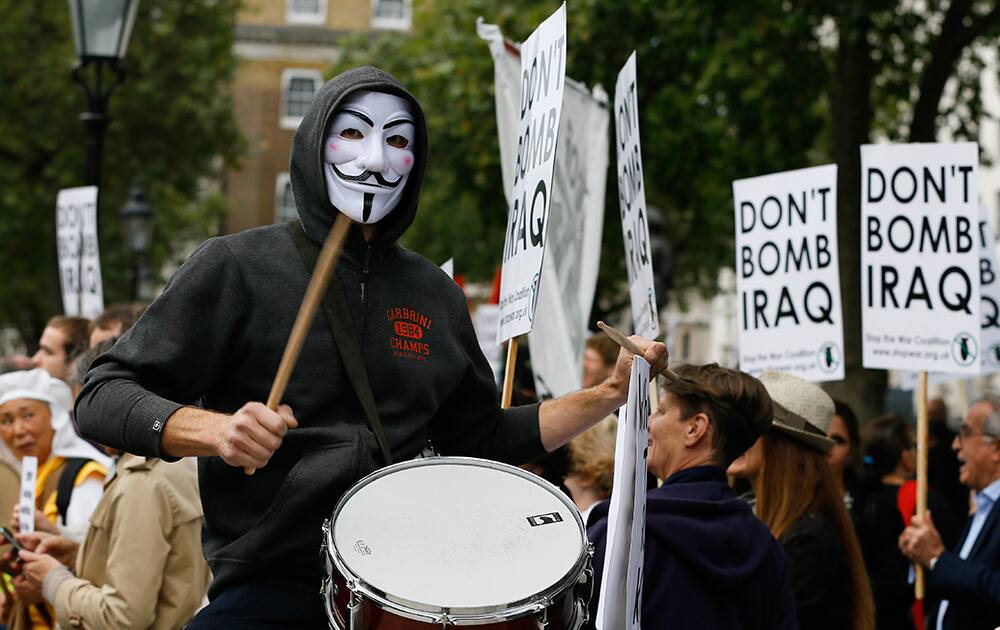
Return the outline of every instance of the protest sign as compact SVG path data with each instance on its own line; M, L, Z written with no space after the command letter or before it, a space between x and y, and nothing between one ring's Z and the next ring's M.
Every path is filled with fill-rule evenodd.
M999 273L997 263L995 233L990 223L985 207L980 205L978 229L979 262L978 269L980 284L981 310L980 345L981 349L981 374L991 374L1000 372L1000 280L997 275ZM929 385L940 385L958 381L965 381L970 377L962 374L933 372L928 375ZM917 389L917 372L903 370L900 374L900 389L908 391Z
M56 235L60 282L63 301L63 310L66 315L77 315L90 318L95 317L104 310L102 284L97 233L97 205L98 189L92 186L60 190L57 197L56 220Z
M614 114L616 141L618 193L631 302L634 333L652 340L660 334L659 318L653 281L652 256L644 191L637 99L636 56L634 50L617 76L614 100Z
M641 615L646 504L646 455L650 407L649 392L650 365L638 355L633 360L626 406L620 410L617 433L613 485L608 515L608 524L605 554L596 623L597 630L640 630Z
M981 373L994 373L1000 371L1000 281L997 261L995 233L990 223L985 206L980 206L978 230L979 252L979 276L981 300L981 335L982 360Z
M566 76L553 183L552 205L535 318L529 338L532 368L536 390L540 397L559 396L580 389L582 382L582 360L597 279L604 217L604 200L608 155L607 129L609 118L606 93L598 86L592 90ZM512 198L513 173L518 117L520 58L517 46L504 38L499 27L479 22L477 26L478 35L487 42L494 61L494 89L504 191L509 203Z
M566 44L566 20L564 4L534 31L521 47L518 136L511 201L505 237L499 306L498 344L531 330L538 298L549 213L552 200L552 182L564 89Z
M740 369L755 375L767 370L787 372L813 382L844 379L843 328L837 247L837 165L827 165L733 181L735 214L739 358Z
M975 143L868 145L861 146L862 178L861 274L863 367L974 374L980 370L980 289L976 176L978 168L978 148Z
M20 532L34 532L35 516L37 469L38 459L33 456L25 456L21 461L21 476L18 513L18 527Z

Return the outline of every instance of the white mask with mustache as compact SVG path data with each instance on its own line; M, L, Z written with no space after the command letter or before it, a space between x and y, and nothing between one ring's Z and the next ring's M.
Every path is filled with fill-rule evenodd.
M357 223L374 224L390 213L399 202L415 160L414 147L416 130L409 102L401 97L385 93L363 90L350 95L341 102L335 112L326 135L324 147L324 170L329 198L334 207Z

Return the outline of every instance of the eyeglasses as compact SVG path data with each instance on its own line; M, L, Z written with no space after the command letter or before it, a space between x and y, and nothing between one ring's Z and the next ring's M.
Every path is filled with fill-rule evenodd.
M963 441L975 437L982 437L988 440L993 440L997 437L987 433L979 432L975 432L973 428L966 424L962 424L959 430L958 438Z

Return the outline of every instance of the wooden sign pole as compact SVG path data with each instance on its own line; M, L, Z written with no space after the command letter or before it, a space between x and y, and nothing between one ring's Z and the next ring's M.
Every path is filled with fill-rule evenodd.
M508 409L511 405L516 361L519 337L515 336L510 339L508 343L504 378L501 402L501 409Z
M918 378L917 440L917 485L916 512L922 519L925 517L927 504L928 474L927 466L928 460L928 375L926 371L920 371ZM915 565L915 599L924 600L925 586L923 566Z
M339 213L335 222L329 233L318 258L288 340L266 404L269 409L277 411L283 397L308 332L338 259L351 222L346 215ZM254 474L254 467L245 467L244 472L248 475Z

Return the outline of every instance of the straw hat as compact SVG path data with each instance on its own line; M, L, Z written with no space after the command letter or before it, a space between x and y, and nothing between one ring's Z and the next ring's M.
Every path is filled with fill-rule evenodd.
M759 379L764 385L772 399L773 409L772 427L823 453L829 452L836 443L825 435L832 421L835 411L834 402L821 388L812 383L791 375L779 372L770 371L762 374Z

